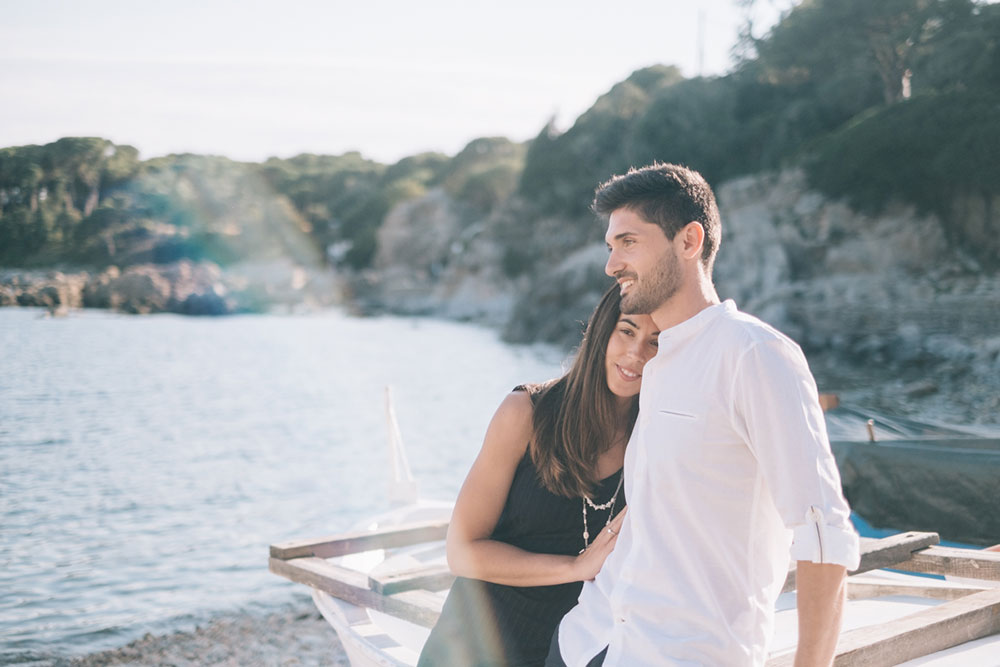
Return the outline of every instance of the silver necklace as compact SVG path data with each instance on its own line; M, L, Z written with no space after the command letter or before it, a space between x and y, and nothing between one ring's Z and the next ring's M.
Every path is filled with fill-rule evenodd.
M610 500L605 503L599 505L594 503L588 496L584 495L582 502L583 530L583 538L584 546L579 553L583 553L590 545L587 517L588 506L595 511L610 510L606 521L604 527L608 527L614 515L614 508L618 494L622 486L624 471L622 471L616 488Z

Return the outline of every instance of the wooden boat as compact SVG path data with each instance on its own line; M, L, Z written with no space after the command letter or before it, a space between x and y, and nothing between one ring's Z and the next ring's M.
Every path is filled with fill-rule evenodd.
M1000 665L1000 553L938 546L938 536L933 533L906 533L880 539L863 539L861 566L848 579L849 600L835 662L838 667L906 665ZM443 508L413 507L388 516L372 529L316 540L271 545L270 570L293 581L311 585L316 606L336 630L354 667L374 665L395 666L414 665L424 640L439 615L446 591L453 579L444 562L443 540L448 521L439 519L393 524L394 520L414 514L440 512ZM796 639L793 571L777 604L776 633L768 667L791 665ZM975 580L972 584L873 571L888 568L904 572L955 576Z
M453 578L445 563L444 542L451 510L450 503L418 501L387 392L387 413L390 424L390 437L397 508L371 520L359 530L323 538L270 545L269 569L276 574L311 587L316 607L336 631L353 667L415 665L421 648L440 611ZM848 601L835 661L837 667L917 666L1000 666L1000 552L940 546L936 532L909 532L878 539L863 538L861 566L848 577ZM794 585L795 577L791 570L776 606L776 631L767 667L791 666L797 638Z
M986 546L1000 543L1000 465L1000 435L986 435L967 429L886 416L856 408L837 406L825 412L832 449L840 471L844 492L853 510L874 527L898 527L939 533L943 539L966 544Z

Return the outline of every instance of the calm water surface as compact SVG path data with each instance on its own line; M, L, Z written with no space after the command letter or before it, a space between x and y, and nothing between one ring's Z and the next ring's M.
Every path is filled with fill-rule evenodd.
M413 470L425 497L453 499L496 405L515 384L557 376L565 354L549 346L506 346L488 329L429 320L392 318L355 319L338 313L302 316L245 316L213 319L78 312L61 319L45 319L38 310L0 308L0 663L36 657L77 655L124 644L144 634L187 629L217 613L275 608L300 595L297 586L267 572L267 544L344 530L361 517L386 508L387 454L383 386L393 384L398 417Z

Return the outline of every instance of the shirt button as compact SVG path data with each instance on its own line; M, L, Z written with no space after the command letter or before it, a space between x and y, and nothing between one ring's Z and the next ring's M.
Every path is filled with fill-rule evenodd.
M625 623L625 619L622 617L618 617L614 620L616 620L616 622L620 624L624 624Z

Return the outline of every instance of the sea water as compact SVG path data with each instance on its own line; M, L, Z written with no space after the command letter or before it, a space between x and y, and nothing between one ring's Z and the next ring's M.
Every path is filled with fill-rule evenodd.
M520 382L544 380L560 373L566 351L549 346L512 346L501 342L494 331L470 325L397 317L355 318L339 313L191 318L171 315L127 316L88 310L53 319L36 309L0 309L0 663L47 656L73 656L118 646L143 635L187 629L220 613L274 609L293 599L300 587L267 572L269 543L318 537L347 529L364 516L387 509L388 450L383 388L393 386L397 414L413 472L423 497L453 499L479 447L488 421L503 396Z

